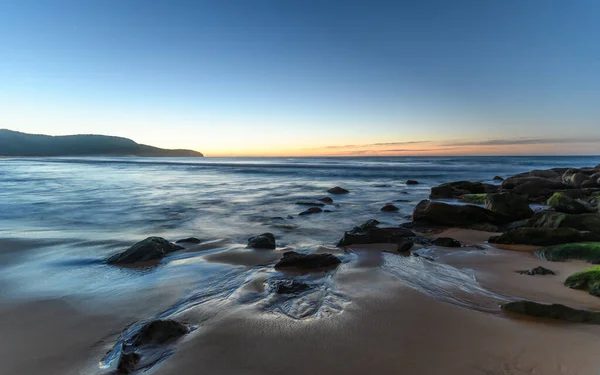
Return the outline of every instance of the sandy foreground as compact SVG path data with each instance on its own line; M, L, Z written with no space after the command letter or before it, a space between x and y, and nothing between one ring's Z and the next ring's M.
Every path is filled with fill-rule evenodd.
M435 262L411 257L409 267L424 267L407 276L420 280L429 269L432 276L444 276L444 267L452 266L472 273L480 286L491 294L470 295L467 305L452 303L452 298L469 294L452 285L438 284L439 290L419 290L419 283L405 282L386 269L395 266L396 256L389 245L353 246L345 250L355 255L354 260L343 265L330 279L336 290L326 298L337 298L333 308L318 316L297 320L271 313L265 313L264 303L237 303L253 293L262 292L265 275L257 273L252 281L226 299L185 310L173 318L198 324L199 328L179 341L173 355L146 373L171 375L204 374L298 374L317 373L340 374L431 374L458 375L483 374L596 375L600 373L600 326L567 323L510 316L501 312L496 298L529 299L600 310L600 299L565 287L561 284L567 276L588 266L579 262L552 263L538 259L529 252L496 249L483 244L490 234L465 230L453 230L444 234L485 248L448 249L434 248ZM88 306L88 302L68 298L53 300L0 304L0 374L104 374L112 372L98 367L99 362L124 328L133 322L160 311L173 302L165 295L158 293L117 306L112 304ZM206 261L237 264L248 267L273 261L278 253L234 251L207 256ZM515 273L539 265L555 270L557 276L528 276Z

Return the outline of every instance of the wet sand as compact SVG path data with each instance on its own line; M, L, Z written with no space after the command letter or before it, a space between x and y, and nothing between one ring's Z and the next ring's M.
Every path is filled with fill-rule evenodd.
M151 370L150 374L181 375L205 373L216 374L297 374L318 373L341 374L398 374L491 375L495 374L596 375L600 369L600 326L528 319L501 313L494 298L486 295L474 296L470 302L485 306L488 312L456 305L423 293L385 270L394 260L414 262L408 266L430 267L433 263L419 258L399 258L392 245L351 246L337 252L346 262L328 277L324 296L334 299L334 308L319 316L294 319L265 308L271 301L251 299L264 292L264 284L272 267L261 267L281 256L281 250L262 250L236 249L204 255L204 261L231 264L257 272L231 295L185 309L172 318L198 325L198 329L180 340L173 356ZM173 303L163 292L127 301L121 306L110 304L90 311L86 301L74 299L26 302L0 305L0 346L1 374L106 374L112 372L98 368L98 363L115 342L121 331L133 322L150 317ZM553 263L538 259L531 253L495 249L484 242L491 234L473 231L454 230L436 235L447 235L477 246L458 249L432 247L436 267L447 265L471 271L482 288L512 298L528 298L543 302L558 302L577 307L600 309L600 299L565 287L561 284L568 275L589 266L580 262ZM539 265L555 270L557 276L528 276L515 273ZM297 310L308 309L311 301L307 299L292 307ZM319 252L333 251L325 246Z

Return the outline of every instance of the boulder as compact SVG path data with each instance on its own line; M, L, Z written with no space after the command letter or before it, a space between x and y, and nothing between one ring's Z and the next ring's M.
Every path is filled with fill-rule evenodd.
M462 195L459 199L460 202L467 203L484 205L489 194L485 193L480 193L482 194L468 194Z
M511 221L524 219L532 217L534 213L532 209L530 208L528 200L522 196L509 192L500 192L502 193L488 194L485 203L485 208L489 210L503 215L509 218Z
M326 205L323 203L309 202L303 201L299 201L294 203L297 205L309 206L314 207L323 207Z
M310 285L298 280L292 279L268 279L267 282L267 288L271 291L278 294L295 294L303 292L312 288Z
M497 230L497 226L508 222L507 218L503 215L478 206L468 205L453 205L440 202L434 202L427 200L422 200L415 208L413 212L413 221L420 223L428 223L451 227L458 227L490 230L494 231Z
M550 305L524 300L512 302L501 305L502 310L536 317L549 318L578 323L600 324L600 313L591 311L575 309L559 304L554 304Z
M342 194L348 194L349 192L349 191L341 187L337 186L334 187L328 190L328 193L333 194L339 195Z
M565 280L564 285L568 287L573 289L584 290L590 294L596 296L600 296L600 266L595 266L580 272L578 272L570 276Z
M599 182L600 180L600 178L596 178L598 179L590 179L585 181L581 184L581 188L595 188L600 186Z
M337 246L341 247L356 244L388 243L399 243L408 237L415 237L415 233L408 229L398 227L390 228L378 228L379 222L375 220L370 220L360 225L345 233L342 239L338 242Z
M589 232L583 232L570 228L558 228L554 229L546 228L528 228L526 227L513 229L506 232L499 236L494 236L487 240L491 243L528 245L541 246L549 246L575 242L600 241L600 234L596 234Z
M202 242L203 241L199 239L194 237L191 237L182 239L176 241L176 243L190 243L197 244Z
M591 212L592 210L590 206L581 201L574 199L563 193L557 192L552 195L547 201L547 205L553 208L557 211L570 214L581 214Z
M319 198L318 200L327 204L333 204L333 202L334 202L332 198L328 197L322 197L324 198Z
M276 242L274 234L270 233L264 233L259 235L252 237L248 239L248 247L252 248L265 249L276 249Z
M401 253L403 253L407 252L413 247L414 243L411 239L407 238L402 238L398 243L397 251Z
M308 254L303 254L292 251L288 251L283 254L283 258L274 266L277 269L292 267L303 269L314 269L332 267L336 267L341 263L340 259L333 255L328 253Z
M381 208L381 211L386 212L396 212L400 209L398 207L392 204L387 204Z
M460 181L455 182L445 183L431 189L430 198L433 199L438 199L457 198L465 194L471 194L492 193L498 191L498 186L490 184L485 184L480 182Z
M533 276L534 275L556 275L553 271L548 269L541 266L540 266L527 270L519 271L515 271L520 274Z
M437 237L433 242L434 245L444 247L461 247L461 243L458 241L452 238L448 237Z
M528 176L526 177L511 177L503 181L501 185L503 190L512 190L514 193L531 197L550 196L555 190L566 189L570 187L564 184L559 178L554 179L532 176Z
M504 181L504 178L499 176L496 176L492 179L495 181Z
M137 365L141 359L141 355L137 353L133 352L126 353L124 351L120 356L117 368L118 373L124 374L128 374L134 371Z
M415 180L407 180L406 183L406 185L415 185L419 184L419 182Z
M549 211L543 211L534 214L532 218L528 220L524 226L538 228L570 228L582 231L588 231L596 233L600 233L600 216L592 213L575 215Z
M315 214L323 212L323 211L321 208L317 207L312 207L298 214L299 215L301 216L306 215Z
M135 244L123 252L112 256L108 258L107 263L112 264L129 264L144 261L158 260L175 251L182 249L184 248L174 244L161 237L149 237Z
M563 183L572 187L579 188L583 182L589 179L589 177L587 174L581 173L579 169L569 169L563 173L562 178Z
M162 344L178 338L188 333L190 330L188 326L175 320L163 319L152 321L144 325L139 331L135 337L133 345L137 347L150 344Z
M583 242L581 243L570 243L546 247L537 250L533 253L540 258L550 261L563 261L575 259L593 263L595 261L600 260L600 242Z

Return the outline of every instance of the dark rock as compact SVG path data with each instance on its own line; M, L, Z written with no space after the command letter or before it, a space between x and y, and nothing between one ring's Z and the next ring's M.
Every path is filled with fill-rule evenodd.
M176 243L192 243L197 244L202 242L203 241L199 239L194 237L191 237L182 239L176 241Z
M508 190L512 189L514 193L523 195L534 196L534 197L551 195L554 191L569 188L569 186L565 185L558 179L550 179L532 176L533 177L511 177L503 181L501 185L503 189Z
M330 213L334 211L327 209L326 209L322 211L324 212L322 213Z
M503 178L499 176L496 176L492 179L495 181L504 181L504 178Z
M574 215L550 211L543 211L535 214L532 218L528 220L524 226L538 228L570 228L582 231L587 231L596 233L600 233L600 216L592 213Z
M452 238L448 237L439 237L434 240L433 244L437 246L446 247L461 247L461 246L460 242Z
M516 271L517 273L527 275L533 276L534 275L556 275L553 271L548 269L541 266L540 266L527 270L520 271Z
M497 230L497 226L508 222L509 220L503 215L478 206L468 205L452 205L440 202L434 202L427 200L423 200L415 208L413 212L413 221L441 225L451 227L458 227L478 229Z
M317 207L312 207L298 214L301 216L306 215L315 214L323 212L323 211L321 208Z
M550 261L563 261L575 259L594 263L593 262L600 259L600 242L585 242L581 243L569 243L546 247L539 249L534 252L535 255L543 259Z
M323 207L326 205L323 203L310 202L298 201L300 202L295 202L296 205L300 205L316 207Z
M480 182L460 181L455 182L445 183L431 189L430 199L457 198L465 194L470 194L493 193L498 190L498 186L490 184L485 184Z
M404 199L396 199L398 200L394 200L394 202L400 202L405 203L410 202L410 200Z
M407 180L406 183L406 185L415 185L419 184L419 182L415 180Z
M268 289L275 293L280 294L295 294L303 292L312 288L310 285L295 279L270 279L267 281Z
M581 186L583 182L589 179L589 175L585 173L582 173L583 171L579 169L569 169L563 173L562 178L563 183L570 186L577 188Z
M137 262L154 260L158 260L175 251L183 249L183 247L173 244L165 239L160 237L149 237L135 244L125 251L111 257L106 261L110 264L129 264Z
M322 197L324 198L319 198L318 200L323 202L327 204L333 204L333 202L334 202L332 198L328 197Z
M336 267L341 263L340 259L333 255L328 253L308 254L303 254L292 251L283 253L283 257L274 267L277 269L290 267L294 267L302 269L312 269L330 267Z
M403 228L377 228L379 222L375 220L370 220L359 226L354 228L350 231L345 233L343 238L338 242L337 246L346 246L356 244L389 243L398 243L407 237L414 237L415 235L413 231Z
M248 247L254 248L265 249L276 249L276 242L274 234L270 233L264 233L259 235L252 237L248 239Z
M460 202L473 204L477 204L484 205L489 194L485 193L480 193L482 194L468 194L462 195L459 199Z
M128 374L134 371L136 366L141 360L141 355L134 352L128 353L121 353L117 369L118 373L124 374Z
M134 342L133 341L134 346L141 346L149 344L162 344L180 337L188 333L189 329L187 325L174 320L164 319L166 320L155 320L148 323L142 327L136 336Z
M591 311L574 309L560 304L553 304L551 305L538 303L532 301L523 300L519 301L506 303L501 306L502 310L537 317L549 318L578 323L600 324L600 313Z
M399 210L399 208L392 204L387 204L381 208L381 211L386 212L395 212Z
M574 199L563 193L559 192L555 193L548 199L547 204L559 212L567 213L572 214L579 214L588 213L594 210L589 206L589 205L581 201Z
M534 213L532 209L530 208L528 200L522 196L508 192L500 192L502 193L488 194L485 203L485 208L503 215L511 220L511 221L524 219L532 217Z
M581 184L581 188L592 188L599 187L600 185L599 183L600 179L600 178L596 179L590 179L585 181Z
M408 251L413 247L414 243L411 239L405 238L403 239L402 239L398 242L398 246L397 251L403 253Z
M349 191L341 187L337 186L334 187L328 190L328 193L333 194L339 195L340 194L348 194L349 192Z
M494 236L489 239L489 243L508 244L515 244L541 246L548 246L576 242L600 241L600 234L596 234L589 232L583 232L569 228L559 228L555 229L543 228L517 228L506 232L499 236Z

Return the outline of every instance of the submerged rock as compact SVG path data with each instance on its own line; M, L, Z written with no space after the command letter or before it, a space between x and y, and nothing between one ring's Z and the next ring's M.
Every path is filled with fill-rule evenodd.
M316 207L324 207L325 205L324 203L308 202L302 201L298 201L300 202L295 202L296 205L300 205Z
M259 235L252 237L248 239L248 247L254 248L265 249L276 249L276 242L274 234L270 233L264 233Z
M596 296L600 296L600 266L595 266L580 272L575 273L567 278L564 283L567 287L575 289L588 291L589 294Z
M547 204L554 209L559 212L571 214L579 214L588 213L593 210L587 205L585 203L572 198L565 194L558 192L560 193L555 193L548 199Z
M419 182L415 180L407 180L406 183L406 185L415 185L419 184Z
M149 237L135 244L123 252L112 256L108 258L107 263L112 264L129 264L144 261L158 260L175 251L183 249L183 247L174 244L161 237Z
M324 198L319 198L318 200L327 204L333 204L333 202L334 202L332 198L328 197L322 197Z
M186 334L190 331L188 326L175 320L155 320L148 323L142 327L136 336L134 342L133 341L134 346L141 346L151 344L162 344L180 337Z
M534 254L540 258L550 261L564 261L573 259L586 261L589 262L593 262L600 259L600 242L584 242L580 243L569 243L541 248L535 251Z
M500 176L496 176L492 179L495 181L504 181L504 178Z
M376 220L369 220L361 225L352 229L351 231L345 233L343 238L338 242L337 246L346 246L356 244L389 243L400 243L405 237L414 237L415 233L408 229L396 227L392 228L378 228L379 222Z
M119 359L119 362L117 368L118 373L124 374L128 374L134 371L136 366L141 361L141 357L138 353L132 352L127 353L122 353Z
M520 271L516 271L517 273L527 275L533 276L534 275L556 275L553 271L548 269L541 266L540 266L527 270Z
M203 241L199 239L194 237L191 237L182 239L176 241L176 243L192 243L197 244L202 242Z
M528 200L524 197L510 192L500 192L502 193L488 194L485 203L485 208L503 215L511 220L519 220L532 217L534 214L533 210L530 208Z
M312 207L298 214L299 215L301 216L306 215L315 214L323 212L323 210L319 207Z
M485 184L480 182L460 181L455 182L445 183L431 189L430 198L433 199L456 198L466 194L494 193L498 190L498 186L490 184Z
M440 202L434 202L427 200L423 200L415 208L413 212L413 221L420 223L427 223L441 225L451 227L459 227L497 231L497 226L508 222L507 218L503 215L478 206L468 205L452 205Z
M308 254L303 254L292 251L283 253L283 257L274 267L277 269L290 267L294 267L302 269L313 269L337 266L341 263L340 259L333 255L328 253Z
M312 288L310 285L298 280L292 279L270 279L267 281L268 289L275 293L280 294L295 294L303 292Z
M398 207L392 204L387 204L381 208L381 211L386 212L396 212L400 209Z
M532 301L523 300L519 301L502 304L501 306L502 310L537 317L542 317L556 319L566 321L579 323L600 324L600 313L591 311L574 309L560 304L553 304L551 305L538 303Z
M516 228L508 231L499 236L494 236L489 239L490 243L547 246L563 244L575 242L600 241L600 234L596 234L588 232L583 232L569 228L559 228L555 229L543 228Z
M337 186L334 187L328 190L328 193L333 194L339 195L342 194L348 194L349 192L349 191L341 187Z
M458 241L452 238L448 237L439 237L434 239L433 244L437 246L446 247L461 247L461 243Z

